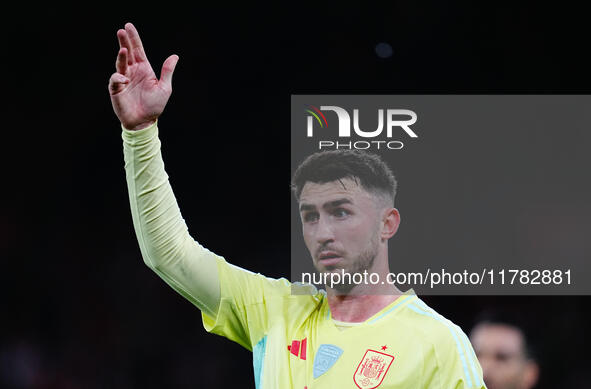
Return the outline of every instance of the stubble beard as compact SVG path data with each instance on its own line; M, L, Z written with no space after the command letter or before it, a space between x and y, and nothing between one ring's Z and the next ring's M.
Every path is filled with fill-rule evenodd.
M351 290L358 284L353 282L353 275L358 273L362 274L372 268L379 249L379 236L378 231L375 231L364 250L354 259L348 268L339 268L332 271L323 271L326 273L330 273L337 272L342 275L342 273L348 274L352 277L344 277L340 283L331 285L338 294L350 294Z

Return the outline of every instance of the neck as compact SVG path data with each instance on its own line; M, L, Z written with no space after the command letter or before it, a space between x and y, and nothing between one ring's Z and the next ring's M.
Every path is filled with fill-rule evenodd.
M348 322L363 322L374 315L402 295L402 293L396 286L379 282L374 285L369 282L356 285L345 293L334 288L326 286L327 294L327 299L331 312L332 318L339 321ZM373 272L379 275L379 281L386 280L389 271L387 261L376 261L375 265L372 269L368 269L367 273Z
M397 299L402 293L383 295L331 295L327 293L327 298L331 313L332 318L339 321L348 322L364 322Z

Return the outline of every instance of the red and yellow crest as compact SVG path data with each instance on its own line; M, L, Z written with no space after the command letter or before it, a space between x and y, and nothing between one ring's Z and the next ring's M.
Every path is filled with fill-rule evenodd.
M363 389L370 389L377 388L382 382L390 366L394 360L394 356L373 350L368 349L364 355L354 374L354 381L358 388Z

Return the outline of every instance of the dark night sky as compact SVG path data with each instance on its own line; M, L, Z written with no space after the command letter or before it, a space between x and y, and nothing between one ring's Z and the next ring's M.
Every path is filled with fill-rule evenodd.
M588 34L582 11L562 2L560 9L536 5L450 4L444 2L406 1L383 5L345 6L291 4L280 9L231 6L180 8L163 3L158 10L125 6L79 9L53 7L4 14L4 83L9 101L4 103L4 197L0 227L3 265L1 291L4 298L0 344L0 386L7 388L153 388L225 387L238 382L253 382L250 354L231 342L204 332L199 313L144 266L133 231L125 181L119 123L111 108L106 86L114 65L117 49L116 30L131 20L139 30L149 59L158 75L162 61L173 52L181 57L173 81L173 95L159 123L167 171L191 233L207 247L243 267L275 277L288 275L290 263L281 260L289 248L289 108L291 94L536 94L590 94ZM426 302L468 331L476 314L485 307L507 307L526 315L542 346L545 368L539 388L589 385L581 379L588 357L591 298L587 297L450 297L427 297ZM377 58L373 47L380 42L388 42L394 50L392 58ZM16 382L17 361L26 361L32 373ZM274 218L284 206L286 218ZM226 371L229 358L233 373ZM265 205L252 210L250 204Z

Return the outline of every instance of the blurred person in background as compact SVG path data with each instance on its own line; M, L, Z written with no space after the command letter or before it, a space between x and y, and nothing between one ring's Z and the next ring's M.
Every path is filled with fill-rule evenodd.
M540 369L530 340L526 328L517 316L506 313L490 311L482 313L478 318L470 334L470 339L483 370L484 381L489 389L527 389L534 388L538 381Z

